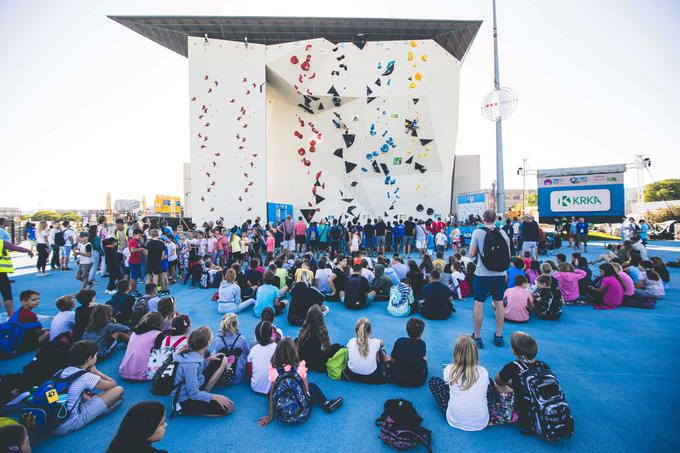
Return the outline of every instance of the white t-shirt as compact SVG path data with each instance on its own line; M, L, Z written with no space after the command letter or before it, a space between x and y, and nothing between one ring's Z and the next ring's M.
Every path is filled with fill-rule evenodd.
M375 278L375 276L373 272L367 268L362 268L361 271L361 275L368 280L369 283L372 283Z
M177 246L178 245L173 242L169 241L167 242L168 256L168 260L169 262L174 261L178 259L177 250Z
M46 244L48 243L49 233L49 229L45 229L43 230L37 234L36 238L37 244Z
M68 228L63 231L63 233L65 246L73 246L76 242L77 237L75 232L72 228Z
M381 341L375 338L369 338L369 352L365 357L360 354L358 347L356 338L351 338L347 344L348 352L348 366L351 371L357 374L366 375L372 374L377 368L377 354L380 349Z
M445 246L447 245L447 239L446 235L442 232L439 232L435 237L435 241L436 245Z
M469 389L463 390L456 384L450 385L450 397L446 413L447 422L453 427L466 431L476 431L484 429L488 425L489 417L487 402L487 390L489 383L488 371L483 367L477 366L478 379ZM447 365L444 370L443 375L444 381L448 380L452 365Z
M63 430L67 429L68 425L74 422L75 417L80 413L80 404L82 400L81 396L85 390L93 390L100 380L100 376L89 372L88 371L70 384L68 391L68 400L66 406L70 412L69 416L59 429ZM65 378L79 371L81 369L73 366L68 366L61 372L60 377Z
M91 254L93 250L92 245L88 242L86 243L82 243L78 244L78 249L81 254L79 256L79 261L81 265L86 264L92 264L94 260ZM83 253L87 253L90 252L90 256L83 255Z
M272 357L276 348L276 343L273 342L265 346L258 344L252 347L248 356L247 362L252 364L252 370L251 387L253 391L265 394L269 393L271 384L269 380L269 368Z
M317 281L317 285L318 289L322 292L331 292L331 288L328 284L328 279L332 273L332 269L326 268L324 269L317 269L315 274L315 278Z
M75 311L63 311L56 314L50 325L50 341L60 334L68 331L73 329L75 322Z

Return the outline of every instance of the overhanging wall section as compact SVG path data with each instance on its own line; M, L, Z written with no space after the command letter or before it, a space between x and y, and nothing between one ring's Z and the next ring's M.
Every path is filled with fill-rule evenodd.
M229 223L240 222L257 217L266 218L266 116L265 45L211 39L206 43L204 39L189 37L188 42L190 99L191 163L191 205L194 222L198 224L222 217Z

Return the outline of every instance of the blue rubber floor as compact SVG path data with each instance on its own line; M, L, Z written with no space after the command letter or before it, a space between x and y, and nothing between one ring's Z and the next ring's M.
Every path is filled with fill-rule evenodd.
M450 427L426 388L406 389L389 384L375 386L330 380L326 375L310 373L309 381L319 384L328 397L345 396L345 405L335 413L327 414L317 408L305 424L293 427L276 422L265 428L258 427L257 419L268 412L266 399L251 392L248 383L217 390L231 398L237 406L233 415L220 419L181 415L169 421L165 438L156 446L170 451L235 452L374 452L389 451L378 438L374 420L380 415L384 400L399 397L411 400L433 433L433 451L589 451L680 451L680 397L674 383L680 375L679 333L680 317L680 271L672 269L671 288L654 310L624 309L601 311L586 307L566 307L560 322L533 320L523 326L505 325L506 346L499 348L492 346L493 312L487 305L482 333L487 347L480 352L480 361L493 377L506 362L513 359L507 339L514 330L525 330L537 338L540 358L549 364L561 382L575 419L574 438L552 445L536 438L521 435L515 426L490 427L480 432L463 432ZM34 449L39 452L75 451L86 446L89 451L103 452L114 434L126 410L139 400L158 399L170 406L170 399L150 395L148 383L132 383L120 381L117 369L124 352L120 350L97 367L126 387L123 406L81 430L65 437L32 437ZM326 318L332 342L346 343L353 335L354 322L362 315L371 319L375 336L384 340L389 354L395 340L405 334L406 320L388 317L384 303L375 303L363 311L351 312L336 303L329 303L331 312ZM444 365L451 360L453 345L458 334L470 334L472 327L472 301L456 302L457 312L448 321L426 321L425 337L430 376L440 376ZM38 314L55 315L54 299L63 294L76 291L80 287L72 272L56 272L46 279L28 275L16 277L15 294L28 288L42 292ZM190 289L176 285L171 289L178 300L178 310L191 316L194 327L206 324L217 330L220 318L210 297L213 290ZM680 257L680 243L654 242L649 253L673 261ZM15 372L32 358L27 354L16 359L0 362L0 373ZM256 319L250 311L240 315L242 332L252 339ZM298 331L281 316L276 323L287 335L295 337ZM101 282L96 285L99 303L108 300ZM602 252L600 247L593 245L590 257Z

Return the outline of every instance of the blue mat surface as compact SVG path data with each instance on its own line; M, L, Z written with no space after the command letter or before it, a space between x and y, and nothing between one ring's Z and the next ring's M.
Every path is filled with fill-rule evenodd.
M523 326L505 325L506 346L499 348L492 346L493 312L487 305L482 334L487 347L480 352L480 362L493 376L513 357L508 344L511 332L521 329L535 336L539 345L539 358L548 363L560 381L575 418L574 438L552 445L536 438L521 435L515 426L490 427L480 432L469 433L450 428L426 388L406 389L389 384L375 386L330 380L326 375L310 373L309 381L318 383L328 396L345 396L345 405L335 413L327 414L316 407L306 424L293 427L276 422L261 429L256 420L267 412L266 399L251 392L248 383L216 390L232 398L236 406L233 415L220 419L181 415L169 421L166 437L156 446L173 452L188 451L217 452L281 452L285 451L330 452L372 452L391 451L378 440L374 419L380 415L384 400L399 397L411 400L425 420L423 424L433 431L433 451L612 451L680 451L680 397L672 382L680 376L680 270L671 269L671 288L654 310L624 309L601 311L586 307L566 307L560 322L533 320ZM125 387L125 399L122 407L81 430L65 437L32 437L34 449L39 452L64 452L86 447L88 451L103 452L114 434L126 410L139 400L158 399L169 407L171 399L151 396L148 383L123 382L116 371L125 351L121 350L97 366ZM375 337L384 339L389 354L396 339L405 335L406 320L388 317L384 303L375 303L363 311L349 311L336 303L329 303L331 312L326 318L332 342L345 343L352 337L355 320L363 316L371 318ZM426 321L425 337L430 376L440 376L444 365L450 361L456 336L472 331L472 300L456 301L457 312L448 321ZM72 272L56 272L46 279L28 275L16 277L15 294L28 288L40 291L42 300L37 314L55 315L54 299L66 293L76 292L79 286ZM178 310L191 316L194 327L206 324L217 330L220 318L210 297L213 292L174 285L171 291L178 298ZM680 257L680 243L654 242L649 254L673 261ZM30 353L14 359L0 362L0 373L16 372L31 359ZM242 333L252 340L257 319L249 312L240 315ZM295 337L298 331L281 316L275 324L287 335ZM96 285L100 304L108 300L101 282ZM601 252L601 248L593 246L590 258Z

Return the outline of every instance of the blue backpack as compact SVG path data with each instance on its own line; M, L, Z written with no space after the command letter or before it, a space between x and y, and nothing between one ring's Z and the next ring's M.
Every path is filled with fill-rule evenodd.
M60 370L50 379L36 387L21 400L14 404L5 406L0 409L0 414L13 418L25 426L29 431L44 432L50 432L60 425L67 419L71 412L67 406L69 388L74 381L85 374L87 370L80 370L64 378L60 377L63 370ZM79 399L73 407L81 403Z
M282 422L290 424L300 424L305 422L309 416L311 404L310 399L306 392L303 380L292 366L290 371L285 371L283 367L277 368L278 376L273 385L272 398L275 414Z
M15 311L11 317L4 323L0 324L0 357L11 357L16 356L23 342L26 331L30 329L41 328L42 324L38 322L24 323L18 321L20 309Z

